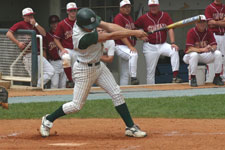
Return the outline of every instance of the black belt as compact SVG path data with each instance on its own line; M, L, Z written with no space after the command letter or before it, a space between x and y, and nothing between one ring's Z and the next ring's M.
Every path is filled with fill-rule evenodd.
M90 67L100 65L100 60L99 62L93 63L84 63L82 64L86 64ZM78 60L77 61L79 63L83 63Z
M215 35L219 35L223 36L224 34L225 33L215 32Z

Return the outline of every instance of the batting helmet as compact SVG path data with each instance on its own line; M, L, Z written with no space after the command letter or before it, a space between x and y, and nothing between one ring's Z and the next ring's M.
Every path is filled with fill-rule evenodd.
M59 22L60 21L58 16L56 15L51 15L49 18L49 25L53 23Z
M76 17L77 19L77 25L82 28L88 28L86 29L92 30L97 27L100 23L101 19L100 17L96 15L94 11L88 8L84 8L80 9L77 13Z

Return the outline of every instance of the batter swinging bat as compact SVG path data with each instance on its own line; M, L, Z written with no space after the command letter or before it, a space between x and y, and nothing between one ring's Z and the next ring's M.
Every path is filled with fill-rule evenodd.
M148 34L152 34L156 32L160 32L159 31L171 29L184 26L191 24L200 20L201 20L202 16L203 15L199 15L197 16L196 16L182 20L174 23L162 28L152 31L148 32Z

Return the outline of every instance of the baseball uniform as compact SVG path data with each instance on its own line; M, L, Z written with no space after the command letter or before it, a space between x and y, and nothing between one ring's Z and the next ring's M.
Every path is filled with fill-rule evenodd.
M187 51L190 47L203 48L207 46L208 45L217 45L217 44L214 37L212 32L207 29L207 30L203 32L199 32L197 28L195 27L188 31L186 43L186 47L185 54L183 59L185 63L189 64L189 67L191 75L196 75L197 71L197 66L199 62L202 63L208 64L214 62L215 68L215 73L220 73L222 68L222 55L220 51L218 50L217 50L213 52L206 52L200 53L194 52L186 53Z
M171 58L172 71L174 72L179 70L179 57L178 53L179 52L174 49L172 49L171 45L166 42L167 36L167 30L162 30L164 31L157 32L153 34L149 34L147 42L144 42L143 47L143 52L145 57L147 69L147 84L155 84L155 72L158 61L160 55L166 56ZM157 15L153 15L153 14L149 12L145 14L138 18L139 19L135 22L135 26L142 29L146 32L148 32L153 31L166 26L173 23L172 20L168 14L169 13L158 11Z
M54 33L51 31L47 33L45 38L44 40L46 49L47 57L50 63L53 67L55 69L55 73L53 77L51 79L51 88L66 88L66 82L67 78L65 73L63 69L63 66L62 61L59 55L59 50L54 41Z
M45 84L51 79L54 74L54 69L50 63L43 57L43 83ZM38 30L33 26L29 23L24 21L20 21L12 26L9 30L10 32L14 33L16 30L21 29L30 30L34 30L39 34ZM30 51L28 52L30 53L26 53L23 57L23 62L25 66L25 68L30 76L31 76L31 65L32 61L31 59L32 57ZM38 44L38 82L37 87L41 87L41 85L40 64L39 66L40 62L39 41L37 42ZM25 42L28 43L29 43L29 41Z
M137 64L138 56L137 52L131 52L127 45L126 45L120 40L115 40L116 46L116 51L117 55L121 57L121 64L120 85L128 85L129 79L129 77L133 77L136 78L137 74ZM120 13L116 15L114 19L114 23L119 25L127 29L131 29L131 30L135 29L134 22L130 15L124 15ZM136 43L136 42L133 37L129 37L128 40L134 47Z
M108 40L104 42L103 43L103 54L105 54L109 56L114 56L115 50L115 44L114 40Z
M225 82L225 41L225 27L220 26L212 27L209 26L209 30L213 32L217 43L217 49L220 50L223 56L222 60L223 62L223 67L222 71L221 76ZM205 10L205 15L208 20L211 20L220 21L225 19L225 5L221 4L220 5L213 3L209 4ZM213 69L213 67L209 67L209 71ZM209 77L211 77L212 75Z

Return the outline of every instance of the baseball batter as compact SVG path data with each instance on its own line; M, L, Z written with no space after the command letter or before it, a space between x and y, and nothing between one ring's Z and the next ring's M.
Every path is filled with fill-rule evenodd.
M53 113L49 115L45 115L42 119L42 123L40 129L41 135L45 137L49 135L50 129L53 125L53 121L58 118L67 114L78 112L84 105L89 92L92 85L95 83L104 89L112 98L113 103L116 109L121 116L125 123L127 127L125 131L125 135L129 136L138 137L143 137L147 135L146 132L140 130L138 126L134 124L126 104L122 95L119 87L116 83L112 75L106 66L100 61L103 51L101 42L111 39L115 39L127 37L132 36L142 37L148 35L144 32L139 30L131 30L125 29L119 26L114 24L101 21L100 17L96 16L94 12L90 9L86 8L83 8L78 11L77 16L77 21L73 29L73 40L74 48L77 54L77 61L74 65L73 70L73 78L76 84L74 88L73 99L72 101L64 104ZM106 33L98 34L96 30L97 25L98 26L111 33Z
M198 63L206 63L206 64L214 62L215 67L215 76L213 82L214 84L219 85L224 85L220 76L220 74L222 66L222 56L221 52L217 49L217 44L214 37L212 32L207 29L207 22L206 18L203 14L201 17L201 21L196 22L196 27L193 28L188 31L187 37L185 54L183 59L185 63L189 64L189 67L191 75L191 86L196 87L197 85L196 77L197 67Z
M223 67L222 71L221 76L224 82L225 80L225 41L225 6L223 3L222 5L222 0L214 0L214 2L207 6L207 7L205 10L205 15L208 20L209 30L213 32L217 43L217 49L220 50L223 56L222 60L223 62ZM209 67L209 72L210 70L210 68L214 68L213 67Z
M179 68L179 62L178 47L175 43L175 38L173 29L169 29L168 32L170 38L171 44L166 43L167 34L166 30L154 33L149 35L148 38L144 39L145 41L143 45L143 52L145 57L147 69L147 84L155 84L155 72L158 61L160 55L166 56L171 58L171 62L173 74L173 78L172 82L175 83L179 83L183 81L179 78L177 76ZM135 26L142 29L147 32L153 31L173 23L168 13L160 11L159 7L159 3L158 0L149 0L148 2L149 8L149 12L140 17L135 23Z
M36 21L33 15L35 14L31 8L26 8L22 10L22 15L24 20L17 23L12 26L7 33L6 36L13 42L22 50L26 47L26 43L28 43L31 41L23 42L19 41L15 38L14 33L16 31L19 29L32 30L34 30L38 33L36 34L41 34L42 36L46 36L46 33L43 27L40 26ZM44 84L45 84L51 79L54 74L54 69L50 63L43 57L43 78ZM31 53L29 50L23 57L23 62L25 66L25 68L30 76L31 76L31 64L32 62L31 57ZM40 70L40 65L39 44L38 45L38 82L37 87L41 87ZM38 41L37 43L39 43Z
M71 68L76 60L76 55L74 49L73 51L72 36L72 32L73 26L76 20L77 5L73 2L71 2L66 5L68 17L58 23L55 34L54 35L54 40L57 46L60 50L60 55L63 61L63 67L67 77L71 84L72 82L73 84ZM73 85L72 86L73 88Z
M116 51L117 55L121 57L120 79L120 85L128 85L129 79L131 76L131 83L132 85L136 85L140 83L139 82L137 78L137 66L138 54L136 48L134 47L136 43L136 42L133 37L129 37L121 40L115 40L116 46ZM131 8L131 4L129 0L122 0L120 3L120 13L116 15L114 19L114 23L119 25L127 29L131 29L131 30L135 29L134 22L131 16L130 17Z
M65 73L63 69L63 66L61 58L59 55L59 50L54 41L54 33L56 30L57 25L59 21L60 21L58 16L57 15L53 15L49 17L49 20L50 32L47 33L45 38L44 39L44 44L46 49L47 57L50 63L53 67L55 69L55 73L53 77L51 79L51 88L66 88L66 82L67 78Z

